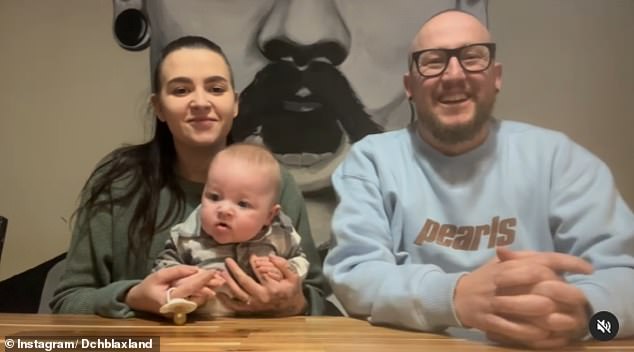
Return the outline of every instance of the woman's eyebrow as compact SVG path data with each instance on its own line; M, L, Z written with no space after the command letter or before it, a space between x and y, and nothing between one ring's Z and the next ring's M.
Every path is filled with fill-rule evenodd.
M186 77L175 77L166 82L168 83L166 84L181 83L191 83L192 81L192 80Z
M222 76L212 76L207 78L203 81L206 83L224 82L228 82L227 78L226 78Z

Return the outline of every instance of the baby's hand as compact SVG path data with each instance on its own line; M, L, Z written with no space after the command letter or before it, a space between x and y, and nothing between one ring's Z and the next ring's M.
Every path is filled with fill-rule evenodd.
M226 281L222 274L222 270L212 269L216 272L215 273L211 280L205 286L215 291L221 287L226 283Z
M251 259L251 265L255 273L262 282L262 278L271 279L277 281L283 280L283 276L281 272L271 261L269 257L260 257L254 255Z

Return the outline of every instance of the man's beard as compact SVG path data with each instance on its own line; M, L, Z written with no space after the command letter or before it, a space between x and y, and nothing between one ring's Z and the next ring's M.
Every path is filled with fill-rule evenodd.
M457 145L472 140L485 126L492 118L492 113L495 101L495 96L490 100L477 105L473 118L466 123L449 126L443 123L436 114L431 111L426 109L419 112L419 120L422 128L428 130L435 140L446 145Z

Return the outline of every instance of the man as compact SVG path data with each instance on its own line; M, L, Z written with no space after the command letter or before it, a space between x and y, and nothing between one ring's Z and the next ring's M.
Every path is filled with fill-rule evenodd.
M336 245L327 256L324 269L338 298L352 316L368 317L372 322L426 331L438 331L450 327L468 327L482 330L492 341L538 348L556 348L585 337L589 318L594 313L607 309L618 317L621 327L618 338L634 334L634 216L617 191L606 164L561 134L525 124L496 120L491 116L497 92L501 89L502 66L495 61L495 46L487 30L474 16L456 10L442 12L426 21L411 44L408 73L404 76L405 91L417 110L418 120L405 129L367 137L353 146L347 158L333 175L333 184L340 200L332 220Z
M170 1L162 0L136 1L141 18L129 15L134 2L115 0L115 34L120 42L126 38L139 39L136 45L123 45L129 49L141 48L151 36L151 62L155 61L165 43L185 34L206 36L222 46L234 68L237 90L241 92L240 113L234 124L232 135L235 140L258 139L265 143L291 172L305 195L316 242L321 243L330 237L330 219L336 199L330 184L330 176L349 150L350 144L369 134L404 127L409 121L409 107L401 86L402 59L400 53L408 49L409 39L419 27L421 14L432 14L445 9L456 8L466 9L486 21L486 0L400 0L386 4L385 0L250 0L219 1L205 0ZM147 14L151 30L143 22L143 14ZM129 29L137 29L140 33L129 33Z

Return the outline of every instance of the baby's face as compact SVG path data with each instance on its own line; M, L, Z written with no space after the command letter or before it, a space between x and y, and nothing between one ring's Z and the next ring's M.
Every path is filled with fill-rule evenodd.
M276 214L275 189L270 170L227 155L220 155L211 163L201 202L201 224L203 231L214 238L220 244L244 242L254 238L263 227L270 225L273 218Z

